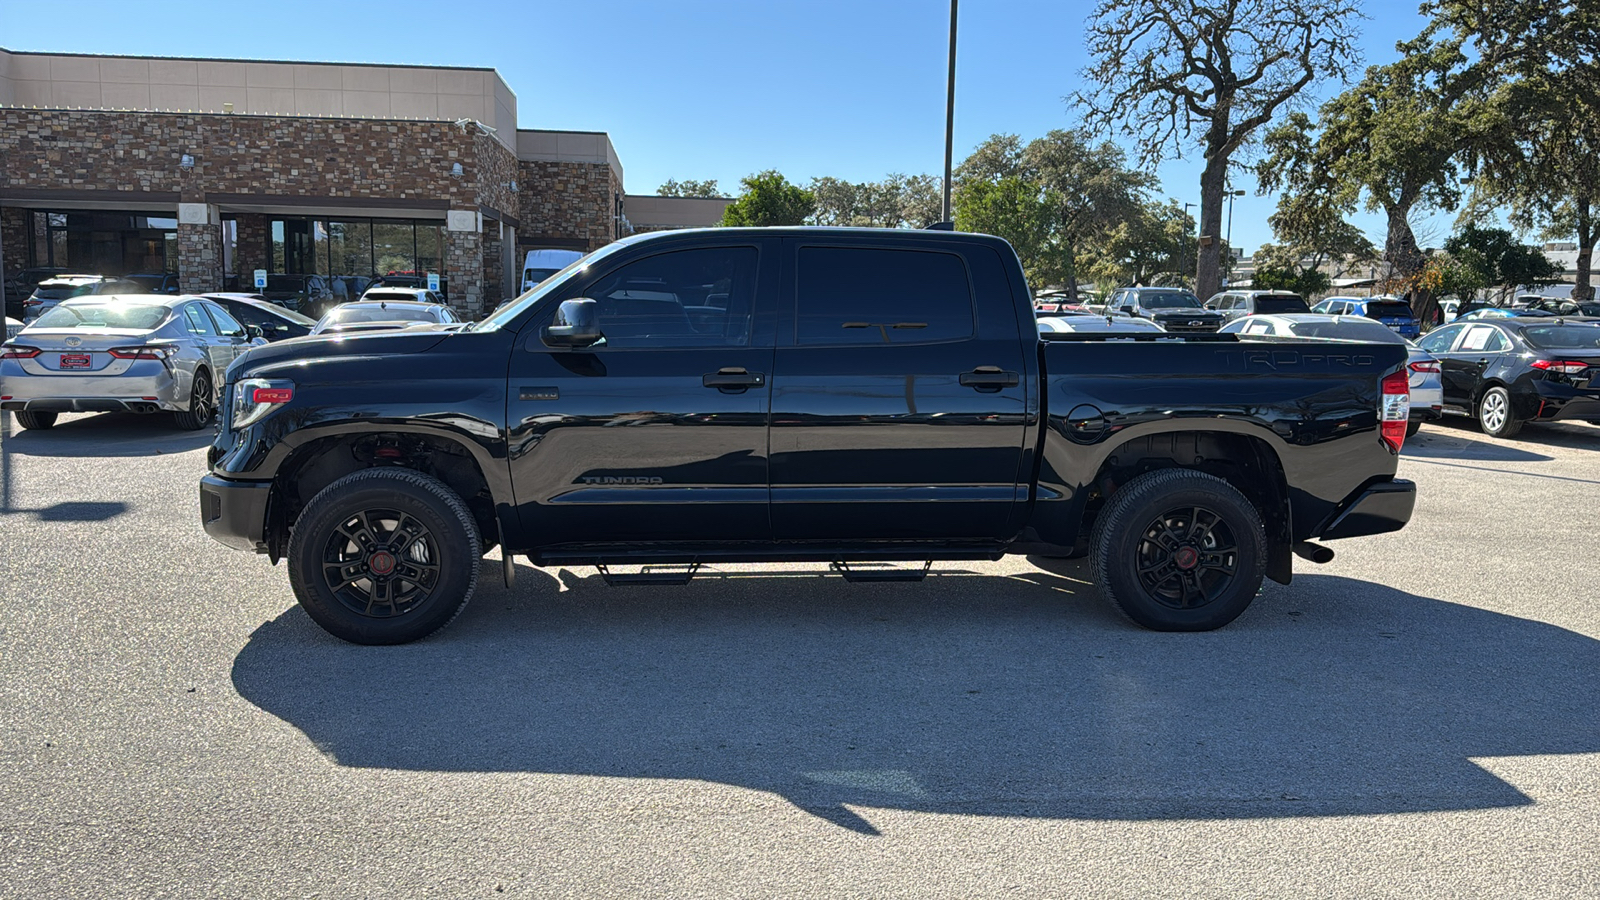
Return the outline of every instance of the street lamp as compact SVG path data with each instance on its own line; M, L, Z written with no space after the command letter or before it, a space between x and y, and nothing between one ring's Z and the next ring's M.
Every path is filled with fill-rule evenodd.
M1234 198L1245 195L1247 191L1241 190L1235 191L1229 190L1227 194L1229 207L1227 228L1225 241L1227 246L1227 251L1231 257L1233 253L1233 248L1231 242L1231 225L1233 214L1233 208ZM1229 279L1224 279L1225 287Z
M1195 263L1196 289L1198 289L1198 250L1199 224L1197 220L1196 240L1197 238ZM1200 205L1188 202L1183 203L1185 215L1188 215L1189 209L1193 207L1197 208Z
M947 114L943 188L942 221L948 222L952 221L951 197L952 191L953 123L955 92L955 73L957 30L957 12L958 0L951 0L950 13L949 57L947 91Z

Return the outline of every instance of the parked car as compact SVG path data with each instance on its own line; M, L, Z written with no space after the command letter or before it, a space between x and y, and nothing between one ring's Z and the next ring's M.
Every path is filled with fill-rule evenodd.
M5 333L5 339L9 340L22 330L25 324L21 321L7 316L4 317Z
M369 288L360 298L360 302L401 301L425 303L439 305L444 303L443 299L433 292L424 288L407 287L375 286Z
M1135 287L1119 289L1113 292L1105 308L1108 314L1118 314L1149 319L1162 326L1163 330L1175 333L1215 332L1225 321L1220 315L1205 310L1195 295L1185 288L1163 287Z
M180 293L178 274L172 273L139 273L123 276L123 280L132 282L138 285L147 293L176 295Z
M1527 308L1493 307L1479 307L1459 315L1455 321L1475 321L1526 317L1539 318L1554 317L1553 313L1541 309Z
M24 322L38 318L61 301L75 297L135 293L144 293L144 289L135 283L107 276L95 275L62 275L40 282L30 297L24 301Z
M1530 309L1548 312L1554 315L1568 317L1573 316L1600 317L1600 300L1578 301L1567 298L1543 298L1531 304Z
M40 282L68 273L67 269L60 267L27 267L13 272L5 276L4 289L4 315L19 320L24 318L24 301L30 297Z
M346 334L355 332L398 329L421 323L447 324L461 322L451 308L442 304L407 300L380 300L345 303L327 313L313 326L311 334Z
M1036 320L1040 333L1121 334L1164 332L1162 326L1152 320L1123 316L1109 317L1086 314L1063 317L1044 317Z
M1066 308L1053 304L1041 304L1034 307L1034 313L1036 318L1040 319L1048 317L1095 317L1104 318L1104 316L1085 308L1079 307Z
M1229 290L1217 294L1205 302L1205 308L1217 312L1227 321L1260 314L1283 314L1310 313L1310 308L1300 296L1291 292L1259 290Z
M559 249L539 249L529 251L525 258L521 283L523 293L553 276L585 255L582 251Z
M1237 320L1223 327L1222 332L1239 334L1246 339L1255 339L1261 336L1396 343L1403 343L1408 349L1408 364L1410 399L1410 412L1407 436L1415 434L1423 422L1441 418L1443 400L1440 361L1390 328L1363 315L1291 314L1287 315L1259 315Z
M1414 339L1421 334L1420 324L1409 304L1403 300L1391 297L1359 298L1332 297L1321 301L1310 310L1314 313L1341 316L1361 316L1378 321L1404 337Z
M153 295L88 296L63 300L0 347L0 408L16 413L17 421L26 429L52 428L61 412L87 411L172 412L179 427L192 430L206 427L212 419L223 375L233 361L253 346L266 344L218 305L202 298Z
M1600 423L1600 326L1555 319L1547 314L1540 316L1514 316L1453 323L1434 330L1417 342L1420 347L1441 360L1445 413L1474 416L1485 433L1498 437L1513 437L1526 423L1573 419Z
M320 315L324 306L331 306L334 302L332 293L324 276L310 275L268 274L266 287L259 293L270 301L291 310L310 315Z
M202 296L217 303L243 324L257 328L265 339L270 342L308 335L316 324L315 320L270 302L259 294L237 293L211 293Z
M1136 623L1167 631L1221 628L1248 607L1265 576L1287 582L1295 550L1324 562L1330 551L1307 541L1395 531L1411 517L1415 485L1394 478L1407 420L1406 348L1392 343L1351 343L1337 366L1301 342L1277 341L1267 366L1229 335L1038 333L1018 256L1002 239L974 233L872 229L724 228L635 235L610 244L478 324L359 335L358 353L319 336L257 348L229 372L229 403L200 488L201 525L225 546L287 558L291 585L308 616L341 639L372 644L410 642L445 626L467 602L488 548L541 565L598 564L611 583L641 580L610 569L618 563L825 561L854 581L883 577L858 562L1091 555L1101 590Z

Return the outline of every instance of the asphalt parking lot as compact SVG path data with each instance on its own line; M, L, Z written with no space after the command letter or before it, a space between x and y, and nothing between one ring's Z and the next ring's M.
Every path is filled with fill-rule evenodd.
M1595 897L1600 885L1600 426L1529 427L1517 441L1489 440L1467 422L1429 427L1408 442L1400 473L1421 486L1414 524L1400 534L1338 542L1331 565L1301 564L1293 586L1273 586L1229 629L1195 636L1145 633L1117 618L1075 565L942 564L924 584L847 585L815 566L724 568L681 588L606 588L593 570L520 569L508 591L488 566L475 602L450 629L423 643L386 649L344 645L319 630L295 606L283 568L215 545L199 529L194 500L209 435L178 432L163 418L84 414L40 434L0 425L0 896L975 896L1218 897L1263 896Z

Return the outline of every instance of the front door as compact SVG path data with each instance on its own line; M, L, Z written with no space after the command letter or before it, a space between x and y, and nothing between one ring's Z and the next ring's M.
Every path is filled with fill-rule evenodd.
M646 544L655 545L769 541L767 441L777 276L776 242L747 238L721 247L671 250L604 260L598 271L566 285L554 301L584 297L597 301L604 343L582 350L550 348L541 339L556 304L520 332L507 373L511 476L523 528L536 546Z
M1441 358L1441 375L1445 404L1473 411L1477 390L1484 373L1509 346L1497 327L1489 324L1473 324L1468 327L1449 354Z
M869 241L786 239L785 255L793 275L784 277L787 315L780 337L773 379L772 475L773 527L778 540L847 541L882 539L977 542L1004 538L1018 495L1027 392L1023 352L1034 352L1035 340L1022 341L1011 296L977 297L973 284L1007 286L997 255L985 247L940 252L873 245ZM975 279L968 273L981 268L988 276Z

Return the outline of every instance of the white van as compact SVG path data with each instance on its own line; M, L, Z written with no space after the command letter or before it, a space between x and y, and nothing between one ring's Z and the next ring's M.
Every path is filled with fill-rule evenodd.
M521 291L525 292L585 255L580 251L560 249L542 249L528 251L524 265L521 286Z

